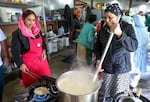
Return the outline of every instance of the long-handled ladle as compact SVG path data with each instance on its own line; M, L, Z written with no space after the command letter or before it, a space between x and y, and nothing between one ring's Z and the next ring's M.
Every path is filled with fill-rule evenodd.
M95 82L98 76L98 74L102 66L102 64L104 60L105 57L110 45L113 38L114 34L113 32L110 32L110 35L106 45L103 53L101 57L100 62L94 76L93 81L94 82ZM117 21L118 23L121 17L121 15L119 15Z

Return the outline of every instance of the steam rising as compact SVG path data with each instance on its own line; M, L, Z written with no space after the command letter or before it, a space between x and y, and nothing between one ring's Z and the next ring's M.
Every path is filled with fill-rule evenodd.
M63 74L58 78L57 82L57 86L59 90L65 93L67 93L73 95L84 95L95 92L96 90L100 88L101 84L101 81L97 79L97 81L93 82L94 74L92 73L93 69L93 68L91 65L90 67L83 63L78 62L80 61L74 61L76 62L72 65L71 69L73 70L71 71L69 71Z

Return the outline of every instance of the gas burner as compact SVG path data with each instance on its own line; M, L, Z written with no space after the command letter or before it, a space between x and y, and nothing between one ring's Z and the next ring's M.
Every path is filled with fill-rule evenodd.
M60 100L60 93L57 89L56 85L55 84L55 79L50 77L44 76L42 77L40 78L42 79L40 79L35 83L29 87L27 88L23 91L17 95L15 97L15 101L20 102L62 102L58 100ZM41 94L35 92L34 94L34 90L37 88L39 88L40 87L46 87L48 90L48 92L41 93Z
M50 91L49 93L44 95L40 95L34 94L33 97L30 101L31 102L45 102L52 98L50 94Z

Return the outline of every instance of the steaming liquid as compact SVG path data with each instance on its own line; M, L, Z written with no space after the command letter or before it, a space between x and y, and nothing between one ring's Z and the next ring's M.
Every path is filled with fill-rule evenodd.
M71 74L64 77L60 80L59 80L58 84L57 84L60 90L66 93L73 95L85 95L93 92L97 90L99 86L99 81L98 81L94 83L93 82L93 76L90 74L84 73L80 73L76 74L72 73Z

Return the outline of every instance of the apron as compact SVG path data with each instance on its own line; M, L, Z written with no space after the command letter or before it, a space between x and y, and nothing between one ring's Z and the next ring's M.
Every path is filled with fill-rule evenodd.
M35 39L29 38L30 50L26 53L22 55L22 59L24 63L27 67L29 70L29 72L33 73L32 76L28 74L23 72L21 73L22 77L22 83L24 87L27 87L31 85L38 80L38 77L45 76L46 76L50 77L51 75L51 73L49 65L47 59L43 60L42 61L41 55L43 50L42 45L42 40L41 35L39 38Z

